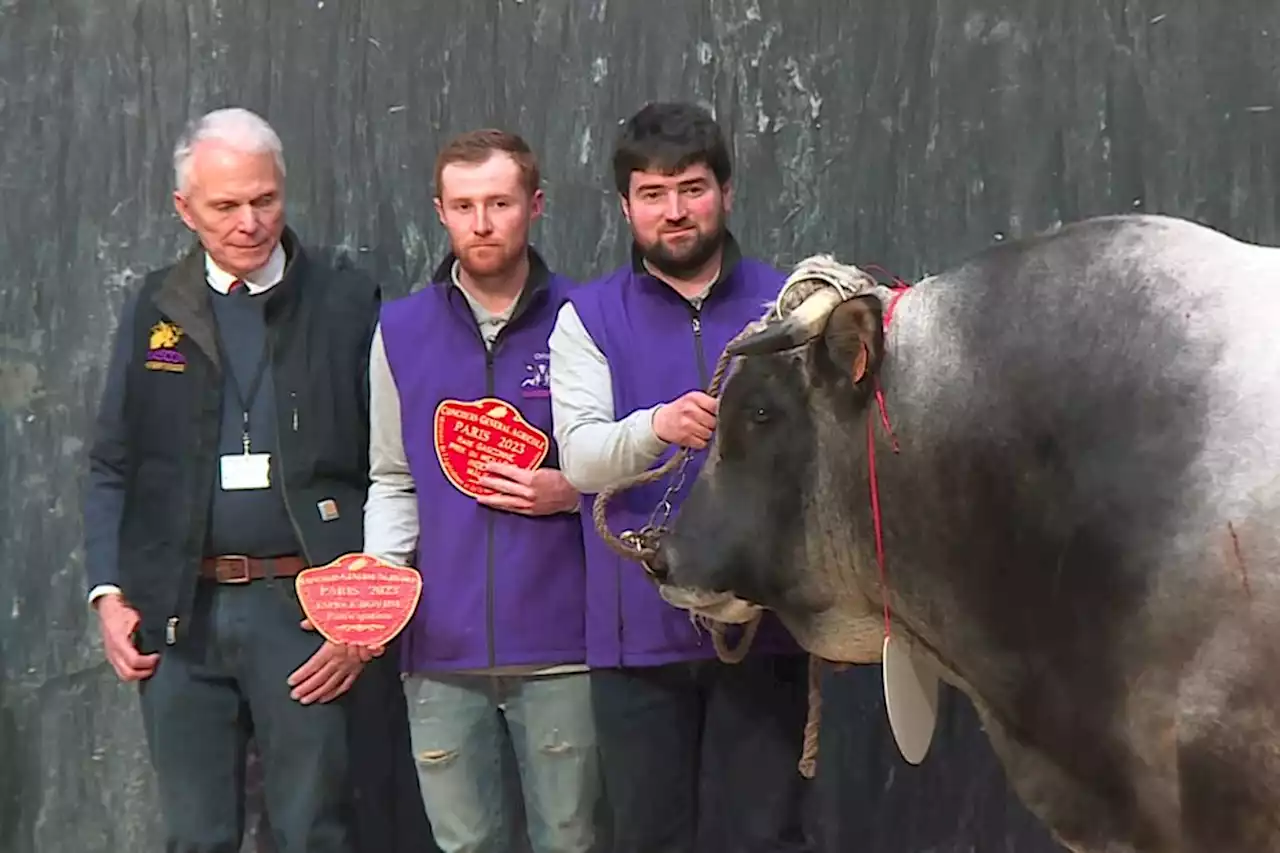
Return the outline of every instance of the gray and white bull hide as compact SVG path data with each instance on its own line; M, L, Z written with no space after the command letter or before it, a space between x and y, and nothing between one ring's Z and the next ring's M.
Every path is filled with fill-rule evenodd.
M756 608L773 610L807 650L828 660L863 663L879 660L887 599L894 642L904 641L972 701L1017 795L1073 850L1220 853L1280 851L1280 250L1247 244L1204 227L1163 216L1100 217L992 248L895 296L860 271L817 256L796 269L780 305L731 350L738 355L722 392L718 425L705 465L650 565L666 600L721 621L741 621ZM875 455L885 571L882 595L869 481L870 456ZM878 388L900 452L895 453L876 401Z

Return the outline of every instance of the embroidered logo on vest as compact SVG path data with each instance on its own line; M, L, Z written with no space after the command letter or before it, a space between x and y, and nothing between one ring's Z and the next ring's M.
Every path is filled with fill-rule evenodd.
M535 353L532 362L526 364L525 369L528 375L521 381L521 396L525 398L545 398L550 396L549 373L549 353Z
M175 348L183 336L181 328L167 320L162 320L151 328L144 367L151 370L180 373L185 371L187 365L185 356Z

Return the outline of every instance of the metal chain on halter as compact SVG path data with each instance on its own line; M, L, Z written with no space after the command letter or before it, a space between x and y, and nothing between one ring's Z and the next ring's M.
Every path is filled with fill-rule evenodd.
M688 464L693 455L687 448L678 454L680 460L676 468L675 477L650 515L645 525L639 532L625 531L621 534L621 540L635 544L638 548L643 543L653 549L661 535L665 534L673 507L671 500L683 487Z
M658 543L668 531L668 525L673 508L672 499L685 483L686 470L694 452L688 448L682 447L662 465L619 482L601 491L594 502L592 516L598 534L612 550L623 558L640 562L646 573L653 577L651 562L656 555ZM608 504L613 497L623 491L660 480L674 470L675 476L650 514L645 525L639 531L627 530L616 536L609 527L606 513ZM710 633L718 656L725 662L736 663L744 659L758 629L761 614L757 613L745 626L741 640L731 647L725 636L725 626L708 620L702 620ZM733 357L728 353L732 345L755 331L756 323L748 325L731 340L719 357L714 374L705 393L716 398Z
M622 558L640 561L648 572L652 573L648 563L656 554L657 543L666 532L673 508L672 498L684 486L686 470L694 451L682 447L661 466L620 481L599 492L593 507L593 520L599 536ZM606 514L608 505L614 496L624 491L661 480L674 471L676 475L652 511L645 525L638 531L627 530L616 536L608 526ZM718 359L714 375L705 393L716 398L725 374L732 358L728 352L731 346L755 330L755 323L748 325L731 340Z

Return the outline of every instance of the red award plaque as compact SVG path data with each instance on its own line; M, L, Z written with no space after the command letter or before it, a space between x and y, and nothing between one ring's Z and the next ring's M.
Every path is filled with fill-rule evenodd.
M486 462L499 461L531 471L540 465L548 452L550 441L546 434L527 422L516 408L502 400L490 397L468 402L449 399L441 402L436 409L434 421L434 436L437 455L443 472L448 480L463 493L473 498L494 494L493 490L477 482L485 473L482 467Z
M373 647L385 645L401 632L413 616L421 594L422 580L418 570L393 565L366 554L347 554L324 566L308 568L297 575L295 585L301 606L307 618L320 634L334 643Z

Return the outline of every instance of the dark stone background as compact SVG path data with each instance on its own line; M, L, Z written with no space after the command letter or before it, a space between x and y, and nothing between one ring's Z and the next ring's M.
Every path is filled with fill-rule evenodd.
M1276 240L1280 5L1271 0L804 0L209 0L0 0L0 722L0 850L15 852L159 850L154 795L134 696L105 666L84 596L78 508L88 427L123 290L148 268L172 259L188 239L171 209L171 147L184 119L233 102L264 112L286 141L291 221L304 235L378 274L391 295L406 292L440 256L443 238L431 212L430 163L442 136L491 122L518 129L535 145L544 165L550 213L534 235L551 263L583 278L623 261L626 237L608 181L607 153L618 121L650 98L690 97L711 105L732 135L740 183L733 227L750 251L784 265L819 250L914 278L1000 240L1094 213L1138 210L1181 213L1247 238ZM820 784L822 825L832 851L1034 851L1054 848L1013 799L966 702L950 696L939 742L922 768L904 765L888 737L876 669L835 675L827 695Z

